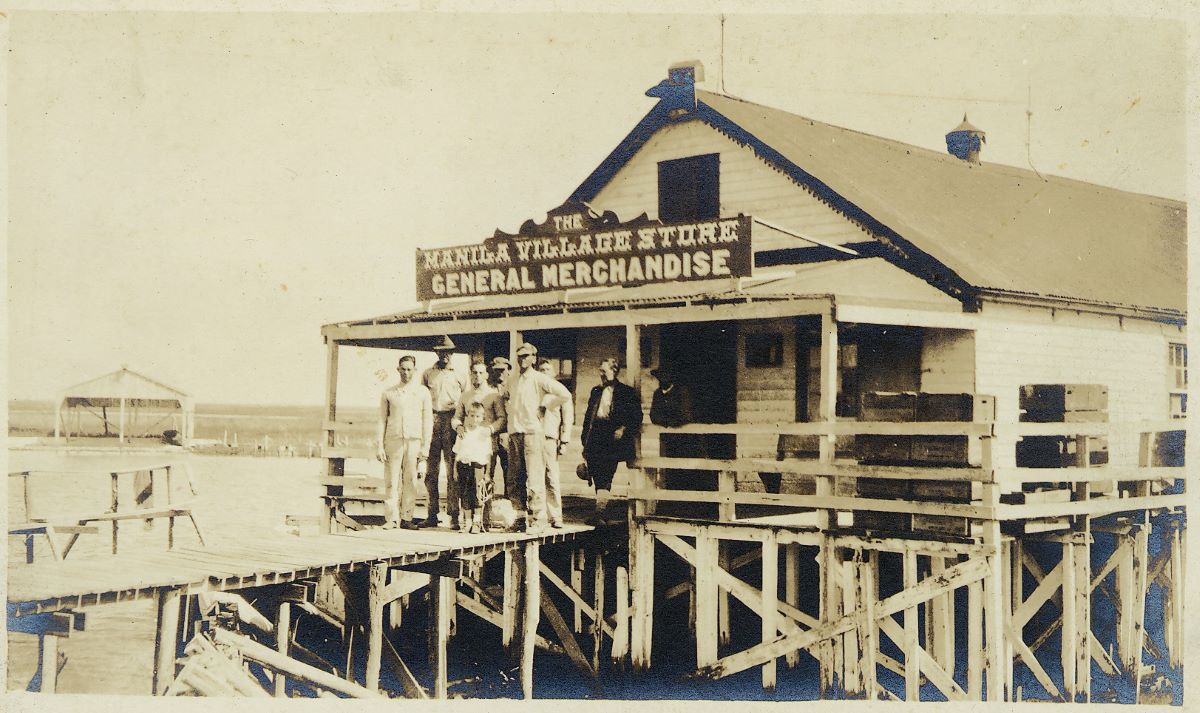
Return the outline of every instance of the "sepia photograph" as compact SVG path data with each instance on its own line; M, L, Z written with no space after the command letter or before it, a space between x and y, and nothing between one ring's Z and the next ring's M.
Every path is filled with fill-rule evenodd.
M153 697L271 699L488 701L516 708L547 699L594 707L609 701L863 702L985 704L1063 703L1185 707L1185 659L1199 632L1186 620L1189 197L1194 198L1196 17L1189 2L955 12L933 4L901 8L672 3L567 9L551 3L252 2L133 2L14 4L0 15L6 124L7 430L5 709L162 704Z

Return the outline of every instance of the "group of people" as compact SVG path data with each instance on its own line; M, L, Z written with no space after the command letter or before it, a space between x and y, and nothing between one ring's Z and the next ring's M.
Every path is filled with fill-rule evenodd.
M558 458L570 441L575 420L572 393L556 378L554 362L537 358L537 347L526 342L515 349L516 370L505 357L495 357L489 364L477 359L471 366L468 384L449 365L454 345L447 337L435 348L437 363L416 379L416 360L408 354L398 360L399 383L382 393L377 456L385 465L386 499L386 529L438 527L441 508L440 475L446 469L446 514L453 529L480 533L485 527L485 509L495 509L494 487L497 471L503 472L504 496L515 514L510 529L537 532L564 527ZM596 488L596 509L589 522L597 525L602 519L618 464L634 459L642 418L641 400L633 388L618 381L619 361L610 357L599 364L601 383L592 390L583 422L581 436L587 475ZM423 472L428 498L427 518L415 520L416 481Z

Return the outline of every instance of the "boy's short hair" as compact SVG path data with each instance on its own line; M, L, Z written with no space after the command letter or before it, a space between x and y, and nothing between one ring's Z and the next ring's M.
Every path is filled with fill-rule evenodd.
M400 357L398 361L398 366L406 362L406 361L412 363L415 367L416 363L416 359L411 355L405 355Z
M478 401L473 401L467 408L467 412L485 411L485 407L483 403Z

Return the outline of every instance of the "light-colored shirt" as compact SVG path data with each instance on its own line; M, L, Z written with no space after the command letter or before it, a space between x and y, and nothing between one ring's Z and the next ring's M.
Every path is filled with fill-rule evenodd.
M484 406L484 425L489 427L492 432L497 433L504 430L507 419L505 408L502 397L498 389L485 382L483 386L464 392L457 406L452 424L456 428L465 422L468 408L474 403L478 402Z
M612 384L604 386L596 409L595 418L605 420L609 418L611 414L611 410L613 390Z
M545 406L542 421L544 434L548 437L552 437L563 443L569 442L574 418L574 408L572 399L568 399L560 405Z
M422 452L428 451L432 436L432 414L431 397L427 388L413 381L406 384L398 384L384 391L381 397L380 411L381 435L383 441L402 438L411 439L420 439Z
M453 449L457 462L478 465L488 465L492 456L492 446L491 429L483 425L473 428L466 429L456 440Z
M508 420L507 425L509 433L524 433L541 434L543 430L541 415L542 407L560 406L570 400L571 394L559 381L531 368L523 372L517 372L510 376L506 383L507 411Z
M425 371L422 377L422 382L431 394L433 410L439 412L453 411L458 404L463 393L467 389L466 382L451 367L441 368L435 365Z

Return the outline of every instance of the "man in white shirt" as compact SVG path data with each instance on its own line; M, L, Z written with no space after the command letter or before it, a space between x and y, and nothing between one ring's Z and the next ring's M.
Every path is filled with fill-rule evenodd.
M514 472L515 492L507 494L517 512L527 511L526 531L544 531L547 521L544 460L545 439L542 421L543 408L560 406L571 399L571 394L561 383L534 369L538 349L531 344L523 343L516 351L518 370L507 379L506 385L509 443L509 465Z
M559 406L544 406L543 423L544 441L545 485L547 505L550 526L555 529L563 528L563 519L561 493L559 459L565 445L569 442L574 418L573 399L569 399ZM556 378L556 370L553 363L545 359L537 361L537 367L540 372L552 378Z
M424 466L432 435L432 405L429 390L414 380L416 365L414 357L407 355L400 358L397 368L400 376L400 383L384 391L381 397L377 456L385 465L387 521L383 528L417 529L414 516L417 475Z

